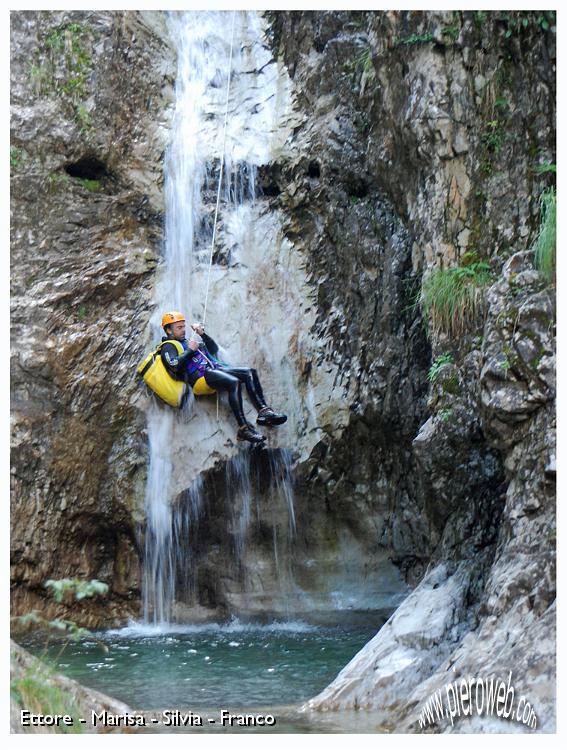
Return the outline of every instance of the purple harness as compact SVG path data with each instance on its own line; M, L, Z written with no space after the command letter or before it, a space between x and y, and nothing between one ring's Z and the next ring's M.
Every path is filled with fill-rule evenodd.
M198 377L203 377L205 370L217 369L217 367L213 360L208 357L200 348L188 362L188 373L198 373ZM182 345L185 351L189 349L187 341L183 341Z

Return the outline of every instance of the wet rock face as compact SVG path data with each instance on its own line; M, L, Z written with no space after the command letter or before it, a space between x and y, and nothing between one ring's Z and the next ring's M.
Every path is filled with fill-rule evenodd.
M304 248L317 290L318 315L315 329L331 339L324 356L357 377L348 425L308 462L312 494L330 496L324 484L345 450L352 468L342 478L353 478L358 468L350 450L375 459L373 476L387 474L390 456L402 465L386 526L393 556L402 566L412 552L431 563L431 571L377 637L310 706L319 709L370 706L382 708L386 727L418 730L409 710L444 681L448 667L463 664L462 673L516 669L518 685L533 695L548 732L554 725L554 443L554 292L533 269L531 248L539 221L539 195L548 178L535 175L536 164L554 161L555 31L531 14L441 13L289 13L272 17L274 44L283 56L296 83L298 104L307 114L305 127L295 136L301 156L288 165L288 186L279 196L290 215L286 230L296 247ZM487 322L457 338L442 332L431 337L431 352L420 341L416 309L396 304L395 277L405 267L405 278L418 289L424 272L486 258L493 268L493 282L486 294ZM351 431L361 407L385 438L353 443ZM445 590L447 602L440 593L439 631L429 642L428 605L431 588ZM440 354L449 361L431 377L428 393L419 378ZM345 347L343 337L361 326L361 352ZM374 251L376 278L368 286L369 247ZM398 415L398 431L382 429L389 414ZM372 220L387 215L386 252L380 251L384 223ZM382 666L396 671L396 681L380 678ZM501 648L511 631L517 653ZM379 311L369 328L364 327L374 302ZM543 636L543 643L530 641L531 629ZM404 508L404 486L409 489L410 504ZM403 522L406 538L394 534Z
M200 488L193 487L178 497L173 506L173 524L179 539L179 554L175 561L177 590L174 616L181 620L228 618L236 613L239 618L284 619L292 616L311 622L335 625L341 623L370 623L378 628L407 593L408 588L400 572L388 557L386 548L378 542L377 525L387 514L387 509L378 499L369 505L363 484L359 484L347 499L342 486L324 502L314 493L306 495L303 487L294 486L290 451L265 449L243 454L202 474Z
M492 441L506 449L512 448L530 428L530 417L543 406L555 399L555 290L545 287L539 274L531 267L527 253L518 253L506 262L500 281L490 291L488 297L489 323L483 346L483 366L480 374L481 400L486 432ZM545 463L549 463L551 453Z
M413 304L420 281L412 266L412 235L368 166L364 150L368 124L359 111L352 73L363 48L360 38L361 14L278 14L273 27L274 38L286 39L279 48L294 80L297 106L303 115L303 127L297 128L289 146L290 157L277 169L280 191L278 200L284 214L284 232L305 261L313 296L316 316L303 377L305 391L312 390L320 428L319 442L298 467L299 494L308 498L303 511L306 527L317 530L321 524L320 516L337 517L367 549L380 550L401 566L410 584L421 577L436 533L421 513L423 497L411 442L426 413L426 367L430 354L423 327ZM329 400L329 386L327 373L331 374L335 391Z
M473 247L487 257L530 246L538 219L538 196L542 181L534 180L534 164L554 160L554 36L537 25L536 17L525 18L503 13L454 13L392 12L388 13L307 13L277 14L273 22L274 38L296 83L299 107L314 115L302 136L302 160L306 165L314 161L314 147L319 142L328 155L328 164L319 168L322 184L338 181L354 197L363 198L365 192L381 188L410 229L414 243L414 264L420 267L454 259ZM303 192L295 186L294 195L311 194L315 185L302 178ZM510 185L514 185L512 209Z
M172 99L173 52L163 33L163 19L157 14L16 12L11 14L12 76L11 166L12 310L12 533L14 608L18 612L41 603L43 581L51 577L101 578L112 585L112 600L93 614L90 625L111 624L138 610L139 570L136 524L140 519L145 473L144 418L135 405L136 387L131 374L141 347L135 343L145 329L162 232L162 155L168 132L168 107Z
M506 484L502 503L491 506L480 496L467 514L455 502L436 556L441 558L384 627L322 694L308 704L318 710L359 706L380 708L383 725L399 731L419 731L419 712L436 690L444 690L449 682L467 677L493 675L508 679L509 672L517 696L524 695L534 708L540 731L555 730L555 459L554 304L552 292L530 267L525 253L511 257L487 295L492 302L485 327L478 383L482 401L480 426L489 446L503 454ZM547 324L539 317L524 321L532 335L527 338L540 355L528 363L517 354L513 365L497 370L494 362L503 362L503 349L510 354L523 310L545 309ZM504 725L495 718L477 716L457 723L437 722L436 730L457 732L502 731ZM442 633L433 629L429 609L433 595L439 599L436 614ZM473 532L466 538L458 538L467 517L478 514L469 527ZM462 561L456 565L448 561L458 546ZM530 409L529 394L538 393L538 405ZM521 280L510 294L510 273ZM390 669L395 669L396 679L391 679ZM518 391L527 395L520 401Z

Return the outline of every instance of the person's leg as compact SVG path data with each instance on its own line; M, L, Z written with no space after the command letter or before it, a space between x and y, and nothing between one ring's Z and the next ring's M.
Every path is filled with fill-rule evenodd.
M229 402L234 415L239 425L239 429L237 437L241 440L247 440L253 443L260 443L266 438L256 431L247 421L245 417L242 403L241 382L239 379L223 370L207 370L204 374L205 382L212 388L218 391L224 391L228 393Z
M221 370L207 370L204 374L205 382L212 388L218 391L222 391L227 392L230 406L237 421L240 427L247 423L244 414L242 401L241 384L239 379Z
M252 368L225 367L224 366L223 371L236 377L240 380L245 383L249 396L258 412L258 416L256 422L260 425L278 425L283 423L288 419L285 414L276 412L272 408L268 407L265 401L262 388L256 370Z
M256 370L252 368L230 367L224 366L223 371L237 378L245 384L249 397L255 407L258 411L266 407L263 391Z

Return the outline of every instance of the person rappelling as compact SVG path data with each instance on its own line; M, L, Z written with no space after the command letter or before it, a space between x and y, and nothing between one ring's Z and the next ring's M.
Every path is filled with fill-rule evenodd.
M217 357L219 348L215 341L205 332L203 323L191 323L192 335L188 341L186 337L186 321L183 313L174 311L165 313L162 318L162 324L165 334L160 345L144 359L137 370L145 382L159 397L171 406L183 407L190 388L195 396L209 395L221 392L227 392L230 406L239 426L236 440L259 444L267 439L247 421L244 413L242 397L242 383L246 388L248 395L257 412L256 424L262 426L277 426L288 420L285 414L277 412L266 404L257 371L250 367L234 367L220 361Z
M215 210L202 323L191 323L192 334L188 342L186 338L186 321L183 313L176 311L163 313L162 324L165 334L160 345L146 356L137 370L151 390L172 407L183 407L190 389L197 396L227 392L230 406L239 426L236 440L259 444L265 441L265 436L257 431L245 418L242 400L242 384L244 383L249 397L258 413L256 424L263 426L277 426L288 420L285 414L276 412L266 404L257 371L250 367L234 367L220 361L217 357L219 347L212 338L205 333L204 324L206 317L216 235L224 168L233 47L235 12L233 12L228 71L222 148Z

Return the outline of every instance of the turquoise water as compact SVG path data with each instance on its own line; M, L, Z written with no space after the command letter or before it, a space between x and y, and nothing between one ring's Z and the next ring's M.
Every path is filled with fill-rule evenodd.
M136 624L122 629L95 633L96 637L67 645L61 654L61 642L52 641L47 650L60 672L122 701L137 710L176 708L198 709L204 707L227 706L238 708L296 705L313 696L329 684L342 668L375 633L375 629L363 628L350 629L313 626L301 622L275 623L268 625L245 624L234 621L225 625L213 624L158 627ZM21 643L36 655L45 649L45 640L36 636Z

